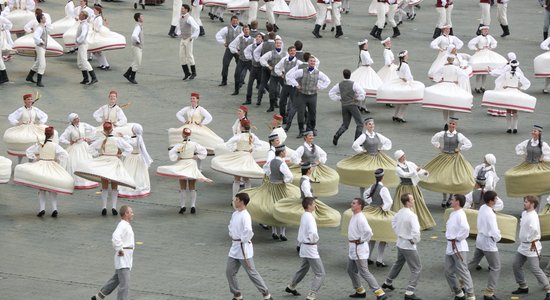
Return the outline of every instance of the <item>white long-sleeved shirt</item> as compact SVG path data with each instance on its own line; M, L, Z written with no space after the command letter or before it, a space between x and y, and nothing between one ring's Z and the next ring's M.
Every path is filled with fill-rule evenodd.
M238 135L241 131L241 127L240 123L241 119L239 117L234 123L232 127L232 131L233 135Z
M288 84L292 86L297 87L299 86L298 80L302 78L304 73L310 71L306 68L307 69L301 69L295 68L290 70L288 74L286 74L286 79ZM322 90L328 87L330 83L330 79L323 72L319 71L319 79L317 83L317 90Z
M276 64L274 68L274 72L279 76L287 75L285 73L284 63L289 61L291 57L288 54ZM295 57L292 57L292 61L296 61L296 66L303 64L304 63ZM285 82L286 84L286 80L285 78ZM293 69L288 70L289 71Z
M277 157L277 156L272 159L276 160L280 160L282 162L279 168L279 170L283 175L283 180L285 183L289 183L292 182L293 178L293 175L288 166L281 157ZM267 176L270 176L271 172L270 166L269 168L265 169L264 170Z
M311 185L311 179L306 175L302 175L302 177L300 177L305 179L300 186L301 191L303 192L305 197L313 197L313 195Z
M28 33L34 32L35 29L39 26L39 22L35 19L37 18L33 18L33 19L25 24L24 29L25 32ZM47 13L42 12L46 19L45 25L47 30L50 31L54 28L53 27L51 20L51 16Z
M91 8L87 6L81 7L83 6L77 6L74 8L73 15L77 20L78 22L79 15L81 11L86 11L88 14L88 19L86 20L90 21L94 19L95 18L95 14L92 8Z
M317 245L319 238L316 222L314 217L312 213L307 211L302 214L299 228L297 240L300 245L300 250L299 255L303 258L311 258L316 259L320 258ZM307 245L309 244L316 244L314 245Z
M371 138L378 136L380 142L378 146L378 150L389 150L392 148L392 144L391 140L379 133L366 131L357 138L352 145L352 148L355 152L360 153L366 151L363 147L363 143L364 143L367 137L367 135Z
M122 151L121 155L125 157L131 154L133 150L133 147L121 137L113 137L115 140L116 146ZM92 156L96 157L100 154L99 151L105 138L108 138L106 137L104 138L98 139L93 142L88 149L88 152L93 155Z
M44 31L44 27L42 26L37 26L33 33L33 39L36 46L42 46L48 41L44 41L42 38L43 33Z
M84 122L80 122L78 126L70 125L67 127L59 138L59 142L63 144L70 145L73 143L81 142L87 137L96 137L96 128ZM74 138L72 135L73 132L77 134Z
M270 65L269 61L270 61L273 55L273 53L274 52L270 51L261 56L259 61L262 66L265 67L270 67L270 66L274 68L274 66L272 65ZM281 55L283 55L283 51L282 48L277 52ZM276 50L276 48L273 49ZM282 62L282 59L281 60Z
M195 142L188 142L186 146L187 147L188 147L192 145L194 148L194 152L198 159L201 160L205 159L207 155L207 149L205 148L201 145ZM179 153L181 149L184 145L181 143L177 143L169 152L169 159L172 161L177 161L179 157Z
M498 251L497 244L501 238L501 234L497 222L497 218L495 213L492 208L484 204L479 209L477 220L477 229L478 233L476 239L476 248L481 249L479 250L494 252Z
M65 149L63 149L60 145L56 144L55 145L55 155L56 159L63 168L65 168L68 158L68 154ZM33 145L26 149L26 157L30 160L34 160L38 157L35 156L40 153L40 149L42 148L42 144L37 143ZM49 142L47 143L51 143L53 142Z
M417 171L418 167L414 162L408 161L403 162L405 163L398 162L397 165L396 171L396 175L401 178L410 178L412 181L413 185L417 185L420 180L421 177L428 177L428 171L421 169ZM404 172L403 168L407 169L408 167L408 172Z
M101 30L104 24L103 23L103 17L100 15L96 16L95 16L92 23L92 27L93 31L98 32Z
M13 23L7 18L2 15L0 15L0 31L5 31L9 32L12 28L13 27Z
M176 118L183 123L190 121L193 116L197 110L198 110L203 118L203 120L198 124L207 125L212 121L212 117L210 113L204 108L200 106L193 108L192 106L188 106L181 109L181 110L176 113ZM194 120L194 122L199 122L199 120Z
M431 142L434 147L439 148L443 146L443 139L445 134L449 137L454 137L452 136L457 135L459 144L459 149L460 151L469 150L472 146L472 144L470 140L463 135L464 134L458 133L456 130L452 132L448 131L441 131L437 133L432 137Z
M312 146L305 142L304 143L304 144L298 147L291 158L292 163L297 164L301 163L302 159L301 159L304 152L304 147L310 151L312 150ZM327 155L325 151L320 147L316 144L315 145L315 154L317 155L317 159L321 164L325 164L327 160Z
M231 53L236 54L244 55L244 50L246 49L239 49L241 37L242 38L246 41L249 41L254 38L253 37L249 35L250 36L245 36L244 33L241 33L229 44L228 48L230 49ZM247 58L246 55L244 57L249 60L251 59L249 58Z
M200 31L200 27L196 21L193 17L189 16L186 23L190 25L191 27L191 37L189 37L193 40L197 38L198 38ZM176 26L176 30L175 31L177 35L181 35L181 30L179 21Z
M496 185L500 179L496 173L494 166L490 165L488 166L487 167L485 163L484 163L477 165L474 169L474 177L477 177L477 175L480 171L484 171L486 180L485 186L485 190L488 191L493 191L496 189Z
M267 156L264 164L262 167L263 170L266 175L270 174L270 163L275 157L275 147L271 146L270 145L270 149L267 152Z
M249 45L244 49L244 53L245 57L247 60L252 60L257 61L254 57L253 51L254 53L254 48L255 42ZM258 45L257 47L259 47Z
M97 110L93 113L93 116L96 121L102 123L109 120L109 116L111 111L114 110L116 111L116 115L117 119L114 123L115 126L122 126L127 124L127 119L121 107L115 104L114 106L104 105L102 106Z
M395 58L393 52L392 53L391 49L385 48L383 52L384 62L384 64L387 66L391 66L389 65L393 64Z
M453 35L441 35L435 39L430 43L430 47L435 50L444 51L451 45L454 45L457 50L461 49L462 48L464 43L457 37Z
M355 100L359 101L363 101L365 99L366 95L366 94L365 90L361 87L359 83L355 82L353 82L353 90L355 93ZM341 96L340 92L339 83L338 83L331 88L328 94L330 99L333 101L341 101Z
M535 209L529 212L523 210L520 221L520 227L518 241L520 243L517 251L521 254L528 257L536 257L542 254L542 245L540 241L541 235L539 218ZM531 251L531 241L535 241L537 251Z
M360 65L363 66L369 66L373 64L374 62L372 59L370 54L369 51L365 50L361 50L360 53Z
M362 212L352 214L348 228L348 241L355 241L360 240L361 244L349 243L349 248L348 255L349 259L353 260L357 260L359 259L363 260L369 258L369 248L368 244L373 234L373 232L365 216Z
M469 209L472 207L473 203L473 191L465 195L465 200L466 198L465 204L463 208L468 209ZM504 207L504 204L502 200L497 196L495 200L495 204L492 209L496 212L502 211ZM480 200L483 202L483 199ZM481 189L476 189L479 190Z
M534 146L538 147L539 142L538 140L536 141L532 139L529 139L522 142L516 146L515 150L517 155L524 156L527 154L527 147L528 143L531 143L531 146L536 147ZM542 157L541 155L542 160L546 162L550 162L550 146L545 142L543 142L542 147Z
M32 106L31 108L27 108L24 106L19 108L8 116L8 120L10 124L14 126L19 124L23 114L25 113L29 114L34 113L36 116L34 123L42 124L46 123L48 119L48 115L44 112L36 107ZM38 121L35 120L37 119Z
M456 247L459 252L469 252L468 244L466 239L469 235L470 227L467 221L466 215L463 209L459 209L452 212L451 213L448 220L446 224L446 229L445 236L447 240L446 255L454 255L455 253L452 248L452 242L449 240L456 240Z
M393 203L393 200L390 193L388 188L384 186L382 182L379 182L378 185L382 186L380 190L380 195L383 201L383 203L381 207L380 208L384 211L388 211L390 210ZM372 186L371 186L364 192L363 197L364 198L366 203L370 205L371 202L372 204L372 198L369 197L371 190Z
M273 128L270 134L270 135L277 134L279 139L281 143L283 145L287 138L287 134L284 129L285 128L280 127L276 127L274 128Z
M225 145L228 150L232 152L236 150L237 144L241 138L241 134L245 134L244 133L240 133L240 134L235 135L226 142ZM253 151L259 149L262 145L260 140L255 134L251 133L250 134L252 137L252 149Z
M550 46L550 38L545 39L542 43L541 41L540 48L543 50L549 51L550 49L549 44Z
M215 38L218 43L224 45L226 42L226 37L230 26L224 26L215 34ZM237 31L242 27L238 26L232 27L231 25L232 29L232 30ZM239 35L235 35L235 37L237 36Z
M236 211L232 214L230 222L228 226L229 235L232 240L232 244L228 254L229 257L236 259L245 259L252 258L254 253L253 252L252 238L254 234L252 228L251 217L248 211L245 209L241 211Z
M420 242L421 238L420 231L420 227L417 215L409 208L403 207L395 215L392 220L392 228L397 236L396 246L402 249L409 250L415 250L417 249L416 245Z
M118 224L115 230L112 235L112 244L115 251L114 259L115 269L120 269L127 268L131 269L133 264L133 255L135 244L134 237L134 233L130 223L122 219ZM124 253L124 256L119 256L118 253L121 249ZM123 249L125 248L133 248L131 249Z
M87 38L89 30L89 24L87 20L84 20L80 21L80 23L82 25L80 34L77 38L76 36L76 44L80 45L86 43Z
M468 42L468 49L476 51L484 49L495 49L497 46L497 41L490 35L485 36L481 35L479 35Z
M141 25L142 25L141 23L137 22L134 27L134 29L131 36L132 42L134 44L141 44L142 42L140 38L140 35L143 29Z
M414 79L409 66L408 63L404 62L403 62L399 68L398 67L397 73L399 77L407 82L410 82L414 80Z
M495 83L495 90L499 90L503 89L507 87L518 88L522 90L527 90L531 84L529 80L524 76L522 72L520 73L516 72L513 76L511 71L506 71L496 78Z

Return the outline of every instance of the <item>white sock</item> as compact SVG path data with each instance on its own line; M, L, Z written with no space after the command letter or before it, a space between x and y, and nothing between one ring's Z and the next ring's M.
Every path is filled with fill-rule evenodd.
M483 75L477 75L476 78L476 88L480 88L481 86L481 76Z
M102 204L103 205L102 208L105 209L106 209L107 205L108 196L109 190L105 189L107 190L102 190L101 194Z
M548 90L547 89L550 84L550 78L547 77L545 80L545 85L544 90Z
M507 129L511 129L512 125L512 116L511 114L507 114L506 117Z
M195 207L196 203L196 199L197 195L196 190L190 190L189 193L190 193L191 201L191 207Z
M481 87L484 88L486 82L487 76L488 75L481 75Z
M374 255L373 252L374 254L374 248L376 241L374 241L370 240L368 246L369 244L369 252L370 250L369 256L369 258L371 261Z
M272 234L277 234L277 227L276 226L272 226Z
M513 129L516 129L517 131L518 123L519 119L518 112L517 112L512 115L512 123Z
M240 182L238 181L234 181L233 186L233 190L232 188L233 195L232 195L233 197L239 192L240 188Z
M39 190L38 194L40 210L38 211L42 211L45 210L46 195L46 191L40 190Z
M57 209L57 194L53 192L48 192L48 193L50 196L52 208L53 211L56 211Z
M378 247L378 252L377 261L379 262L383 262L385 249L386 247L386 242L379 242Z
M116 189L112 189L111 191L111 195L112 207L113 209L117 209L118 192L118 190Z
M186 198L186 191L184 190L180 190L180 207L182 208L186 206L185 204Z
M250 179L246 179L244 182L245 188L251 188L251 184Z
M286 236L286 227L280 227L280 233L282 236Z
M19 156L17 157L18 163L19 164L21 164L23 157L24 156Z

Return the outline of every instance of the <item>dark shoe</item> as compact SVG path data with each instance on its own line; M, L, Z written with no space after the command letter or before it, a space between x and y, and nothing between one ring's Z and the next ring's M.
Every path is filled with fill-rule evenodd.
M196 212L196 208L195 207L191 207L190 213L193 214L197 213Z
M544 299L545 300L550 300L550 293L546 293L546 295Z
M183 214L186 210L186 207L181 207L179 211L179 214Z
M273 240L279 240L279 236L277 234L273 233L272 236Z
M366 291L365 293L361 293L355 292L355 293L348 296L351 298L366 298Z
M246 100L246 101L241 104L244 105L248 105L252 104L251 101L252 100Z
M112 215L114 216L118 215L118 213L116 209L114 208L112 208Z
M222 17L218 17L221 23L225 22L224 21Z
M481 90L479 88L476 88L474 89L475 93L479 93L477 94L481 93Z
M75 48L70 50L66 53L71 54L76 53L78 50L78 48Z
M477 265L475 269L478 271L482 270L482 266L481 265Z
M142 9L145 10L145 4L141 4Z
M374 262L372 260L368 259L367 258L368 265L372 265Z
M315 24L314 31L313 29L312 34L317 38L322 38L322 37L319 33L321 26L322 25Z
M395 38L401 35L401 34L398 27L396 26L397 27L393 27L393 33L392 38Z
M205 31L203 26L200 26L199 29L199 36L203 36L205 35Z
M89 71L89 72L91 79L89 83L88 84L88 85L92 85L98 82L97 78L94 71L92 70L93 71Z
M482 87L479 89L481 93L484 93L486 91L485 88Z
M321 30L325 30L326 28L326 23L322 25Z
M292 294L294 296L300 296L301 294L295 289L293 290L291 289L287 286L285 290L285 292Z
M189 66L191 67L191 77L190 75L189 80L194 80L192 79L196 78L197 75L196 70L196 66L194 65Z
M378 26L376 25L375 24L370 33L371 36L376 37L376 34L378 30Z
M97 300L96 296L92 296L91 299L92 300Z
M58 214L58 211L56 210L54 210L51 215L51 217L56 218L57 218Z
M138 84L138 83L135 79L136 73L135 71L131 71L130 78L130 83L134 84Z
M188 65L182 65L182 69L184 73L184 76L182 80L187 80L191 75Z
M283 235L281 235L280 238L281 241L288 241L287 237Z
M380 262L376 261L376 265L377 267L381 267L384 268L388 266L383 262Z
M103 208L101 214L103 215L101 216L106 216L107 214L107 209L105 208Z
M406 123L408 122L404 119L400 118L395 118L398 120L395 120L401 123Z
M227 82L226 81L222 81L218 86L227 86Z
M385 106L390 108L394 108L394 106L395 105L391 104L387 103L389 104L385 104Z
M509 26L507 25L501 25L501 27L503 31L502 35L500 36L503 37L510 35L509 28Z
M343 36L343 34L342 27L340 26L336 26L336 31L335 38L340 38L338 37Z
M542 90L543 94L548 94L549 93L548 90L544 89Z
M370 112L369 110L363 107L359 107L360 112L365 114L369 114Z
M213 19L214 21L215 16L216 15L214 15L210 12L209 11L208 15L212 21Z
M529 287L525 288L517 287L519 288L511 293L515 295L520 294L528 294L529 290Z
M384 289L395 290L395 287L391 284L387 285L389 284L383 283L382 287L381 285L382 289ZM378 261L377 264L378 266Z
M466 300L466 296L462 296L462 297L455 296L454 299L455 300Z
M339 137L336 135L334 135L332 142L334 146L337 146Z
M262 227L264 230L268 230L269 228L270 227L264 224L259 223L261 224L259 224L261 228Z
M42 76L41 74L37 74L37 80L36 85L39 87L44 87L44 85L42 83Z
M175 33L176 26L171 26L168 34L171 38L175 38L178 36Z
M257 106L260 106L261 104L261 100L258 100L256 103Z
M511 128L510 130L509 128L506 132L509 134L513 133L512 132Z
M130 80L130 75L132 71L132 69L130 66L127 71L123 74L123 78L124 76L129 82ZM84 73L83 74L84 76ZM87 78L87 75L86 76Z
M490 296L486 296L484 295L483 299L486 300L500 300L500 298L499 298L494 295Z
M103 66L103 68L100 68L105 71L110 71L111 70L110 66Z
M34 81L33 76L34 78L34 74L36 74L36 72L32 70L30 70L26 78L26 81L29 82L36 83L36 81Z
M268 112L273 112L274 110L274 108L275 107L271 106L265 111Z
M237 90L236 90L231 94L232 96L239 95L239 91Z
M517 129L513 129L512 132L513 134L517 134L518 130Z
M392 121L395 122L399 119L398 118L394 116L392 116Z
M297 140L299 138L303 138L303 132L301 132L296 136Z
M296 246L296 250L299 254L300 250L300 246Z
M133 5L134 9L137 9L137 3L134 3Z
M45 210L40 211L37 215L37 217L41 217L45 215Z
M405 293L404 300L422 300L422 299L418 297L414 294L410 295L406 295Z

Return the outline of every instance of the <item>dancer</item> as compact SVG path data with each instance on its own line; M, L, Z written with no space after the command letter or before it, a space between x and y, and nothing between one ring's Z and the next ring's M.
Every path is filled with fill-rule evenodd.
M285 124L287 123L287 103L290 99L289 106L295 101L295 94L296 92L294 87L287 82L286 78L286 74L292 69L296 66L304 62L298 60L296 46L292 46L288 47L287 51L287 55L282 59L279 62L274 69L275 73L282 78L281 86L282 86L279 97L279 113L283 118L282 123Z
M74 171L74 174L83 178L93 181L101 183L102 215L107 216L107 202L110 191L112 205L112 214L117 216L118 185L125 186L135 189L137 184L125 168L123 162L119 159L119 155L126 157L132 153L133 147L122 138L113 136L113 124L106 121L103 125L103 130L104 138L95 140L90 146L90 151L95 158L91 160L79 161ZM109 182L111 188L109 191Z
M106 20L102 13L102 7L98 6L94 6L94 17L92 23L92 30L91 34L97 39L97 37L102 29ZM105 51L98 51L93 53L97 60L99 64L98 68L102 70L110 70L110 65L104 52ZM145 1L141 0L139 1Z
M476 75L476 80L475 93L485 93L485 84L489 70L499 68L503 66L507 63L506 59L499 54L493 51L491 51L497 47L497 42L489 33L489 26L480 26L481 35L479 35L468 42L468 48L477 52L473 55L472 55L469 62L473 69L474 75Z
M263 68L267 68L270 72L269 87L268 85L270 105L266 112L272 112L278 105L278 100L280 93L280 88L283 82L283 78L275 72L275 67L284 57L284 53L282 47L283 43L280 38L275 38L275 44L274 49L262 55L259 61Z
M438 21L433 35L433 39L436 39L441 33L443 26L447 25L451 25L451 35L452 33L452 22L451 18L452 14L452 11L454 7L454 0L436 0L436 11L438 15Z
M248 107L243 105L241 105L237 111L237 118L232 127L232 132L233 136L238 135L241 131L241 121L244 120L248 120Z
M257 33L254 38L254 42L248 46L244 50L244 56L251 61L251 67L248 79L247 88L246 99L243 105L247 105L251 104L252 94L253 89L254 85L254 81L256 81L256 85L259 85L261 81L261 72L262 68L259 61L259 58L255 57L253 54L258 47L263 43L264 39L264 35L261 33ZM264 91L258 91L258 93L263 92Z
M173 0L172 11L171 24L168 35L172 38L176 38L177 36L176 31L175 33L176 27L179 23L181 18L181 9L183 2L182 0Z
M222 70L221 77L222 75L222 80L219 86L227 86L227 78L228 74L229 66L234 57L228 47L231 42L242 32L242 28L239 24L239 18L236 16L232 16L230 21L230 25L224 27L217 32L215 36L218 43L224 45L225 51L223 55L222 64Z
M243 32L229 44L229 48L232 54L238 56L237 64L234 75L234 92L230 95L238 95L241 87L245 84L245 80L247 71L251 72L252 64L252 60L245 55L245 49L250 45L254 43L254 38L250 36L250 27L246 24L243 28Z
M475 177L482 176L486 178L485 186L485 190L490 191L496 191L496 185L500 179L496 173L495 165L496 163L496 158L494 154L489 153L484 156L483 162L475 167L473 173Z
M433 80L434 73L440 70L447 62L447 58L449 54L448 50L451 45L458 50L463 47L463 42L457 37L453 35L450 35L451 25L444 25L442 29L441 35L434 39L430 44L431 48L438 51L438 55L430 67L428 73L428 77Z
M213 181L203 175L199 169L197 161L205 159L207 155L207 150L200 144L191 140L192 129L187 128L183 128L182 133L183 141L177 144L170 150L168 154L171 161L177 161L176 164L169 166L159 166L156 173L160 176L164 176L178 179L180 187L179 193L180 201L180 205L179 213L182 214L186 211L186 199L191 198L191 214L196 214L196 202L197 198L196 181L211 183Z
M92 159L92 157L88 150L90 144L96 136L96 128L86 123L80 121L79 115L75 113L70 113L68 116L69 125L58 139L60 143L67 145L68 161L66 165L66 170L73 177L75 189L88 189L97 187L99 184L95 182L87 180L73 174L76 166L79 161L88 160Z
M0 51L2 52L11 48L9 40L11 35L10 31L13 25L8 19L0 15ZM0 84L2 84L9 81L3 57L3 55L0 55Z
M74 186L74 182L72 177L65 169L68 156L67 152L60 146L52 141L54 134L54 128L50 126L44 130L44 143L37 143L26 150L27 158L31 161L38 160L34 162L16 165L14 172L14 183L25 185L39 190L38 195L40 208L37 216L42 217L45 213L45 208L46 198L50 198L52 207L52 212L51 216L55 218L58 216L57 199L57 194L64 194L69 195L73 193Z
M264 36L264 42L254 49L253 55L255 60L260 64L260 78L259 85L257 85L258 92L256 105L260 105L264 94L267 89L268 91L268 83L270 78L271 70L265 66L261 66L260 60L262 56L269 52L273 51L275 48L275 40L277 37L276 33L270 30L267 36L267 42ZM268 23L266 26L267 27L273 28L272 25Z
M307 20L315 17L317 13L315 7L311 2L312 1L299 0L295 0L290 2L289 7L290 11L289 18L292 19Z
M183 80L192 80L197 76L195 61L193 54L193 41L199 36L200 30L199 26L194 19L189 13L191 9L189 5L183 4L181 8L181 18L176 28L176 32L181 38L179 53L180 61L184 74ZM189 64L191 71L189 71Z
M232 214L229 226L229 235L232 240L232 244L228 256L226 271L226 275L228 282L230 291L233 295L233 299L242 299L242 294L236 279L237 273L242 264L251 281L262 294L264 299L269 300L273 300L265 283L260 274L256 271L253 259L253 245L251 241L254 234L252 228L251 221L251 217L247 210L247 206L251 200L246 193L237 193L233 200L232 205L236 211Z
M377 73L383 83L387 83L394 79L400 78L397 72L398 66L394 64L394 55L391 49L392 44L390 36L380 42L384 47L383 55L384 59L384 65ZM386 107L393 108L393 104L387 102Z
M384 83L381 79L371 66L374 62L372 59L368 50L368 40L364 39L363 41L358 42L359 50L359 57L358 68L351 73L351 80L358 83L364 90L366 94L366 97L371 97L376 98L377 90ZM360 101L360 111L364 113L370 113L366 106L366 101Z
M404 50L399 53L399 59L400 63L397 69L399 78L393 79L392 81L382 84L378 89L376 96L376 102L380 103L397 104L395 112L392 118L393 122L404 123L408 122L404 118L409 103L417 103L422 101L424 96L424 84L418 81L414 81L408 63L408 51Z
M203 0L194 0L192 1L191 2L191 11L190 9L191 16L196 22L199 26L199 36L204 36L205 32L203 24L200 18L201 13L203 8Z
M34 83L39 87L45 87L42 83L42 77L45 71L46 65L46 51L48 39L49 38L48 31L46 27L46 17L42 14L36 16L36 19L39 23L35 30L33 34L33 38L35 43L35 50L36 56L35 61L32 66L26 78L26 81ZM37 74L37 79L35 83L34 78L33 80L34 74Z
M410 208L417 217L420 226L420 230L425 230L436 226L436 224L428 208L427 207L421 191L418 186L418 182L429 176L429 173L421 167L412 162L407 160L404 150L396 150L393 157L398 161L396 171L397 176L400 178L400 183L396 189L394 199L404 199L402 195L410 195L414 199L414 203ZM391 210L397 213L404 205L403 201L394 201Z
M78 45L77 67L82 71L83 79L79 84L84 84L91 85L97 83L98 81L94 71L87 59L89 26L88 22L89 14L85 11L81 11L79 15L79 25L77 31L75 44ZM91 79L89 79L88 74L90 75Z
M145 197L149 195L151 190L151 186L148 169L153 161L146 148L143 137L143 127L139 124L135 123L132 127L133 136L124 136L125 141L133 147L131 155L127 156L124 161L124 167L136 183L136 187L133 189L123 186L119 188L119 196L123 198L130 198Z
M546 51L546 52L535 57L534 62L534 73L535 77L540 77L545 78L545 82L544 87L542 91L544 94L548 94L548 88L550 85L550 46L549 48L550 42L550 38L546 38L540 45L541 49Z
M131 37L132 41L132 61L131 65L128 69L123 75L129 82L134 84L138 84L135 78L137 72L141 67L142 63L143 39L143 28L144 16L140 13L135 13L133 18L136 23Z

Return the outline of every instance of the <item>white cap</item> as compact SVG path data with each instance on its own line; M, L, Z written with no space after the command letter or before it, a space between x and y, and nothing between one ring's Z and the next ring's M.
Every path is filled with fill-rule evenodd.
M495 155L494 155L490 153L485 155L485 160L488 164L493 165L497 164L496 163L496 159Z
M478 29L482 30L485 29L490 29L490 27L486 25L482 26Z
M514 60L518 59L517 58L515 53L513 52L509 52L507 55L509 61Z
M69 123L72 123L74 119L79 118L78 114L74 113L70 113L68 116L68 119Z
M398 150L394 152L394 157L397 161L398 160L405 155L405 152L402 150Z
M388 37L387 38L383 40L379 43L384 44L387 42L391 41L391 39L392 38Z
M359 46L364 44L368 43L368 39L365 38L365 39L357 43Z

